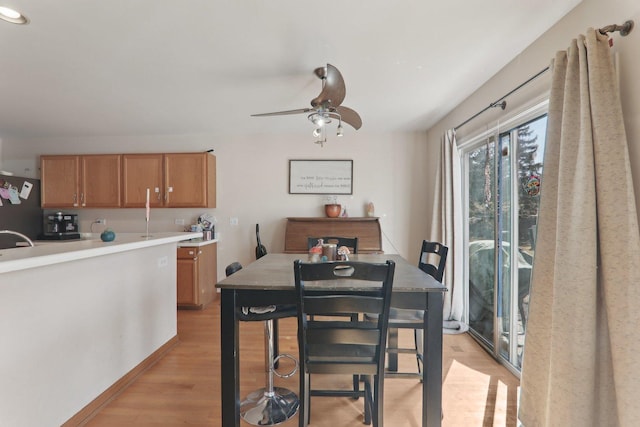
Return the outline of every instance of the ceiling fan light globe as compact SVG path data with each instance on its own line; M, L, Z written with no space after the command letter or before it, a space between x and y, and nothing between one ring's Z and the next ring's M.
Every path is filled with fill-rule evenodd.
M20 13L14 10L7 7L4 7L0 6L0 14L7 17L12 19L16 19L20 17L21 15Z
M29 23L29 19L16 10L6 7L0 5L0 19L8 22L20 25L27 24Z

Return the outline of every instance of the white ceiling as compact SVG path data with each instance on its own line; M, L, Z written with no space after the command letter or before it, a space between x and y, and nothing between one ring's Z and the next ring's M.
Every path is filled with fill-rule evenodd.
M193 0L185 1L139 0L0 0L0 5L16 8L29 17L30 25L20 26L0 21L0 137L40 137L236 133L311 132L311 126L304 115L252 118L250 114L309 107L309 101L320 93L321 83L312 70L329 62L341 71L348 91L343 105L358 110L363 120L362 131L398 131L428 129L574 7L581 0L488 0L482 1L411 0L325 0L317 3L301 0Z

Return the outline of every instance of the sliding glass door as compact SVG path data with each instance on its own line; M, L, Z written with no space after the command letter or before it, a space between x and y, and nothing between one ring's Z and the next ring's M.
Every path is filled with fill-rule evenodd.
M526 325L531 272L535 251L535 239L546 125L546 114L514 127L507 131L487 134L473 144L467 144L463 150L466 194L466 275L468 287L468 318L471 333L498 358L518 372L520 368Z

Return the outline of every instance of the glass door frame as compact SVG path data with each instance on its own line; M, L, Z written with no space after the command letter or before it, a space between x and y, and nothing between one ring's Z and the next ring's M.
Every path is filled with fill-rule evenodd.
M461 157L462 170L464 230L464 274L465 294L464 298L465 310L464 317L469 321L469 240L470 233L468 220L469 216L469 160L467 154L490 142L495 144L496 155L500 156L502 145L502 138L508 134L510 155L509 162L511 173L517 176L518 164L517 150L512 149L518 140L517 135L518 128L543 116L548 113L548 94L538 100L533 106L473 136L463 139L458 146ZM498 256L494 256L493 341L492 343L471 328L469 332L492 356L506 367L516 376L520 378L520 370L517 366L517 354L518 340L510 336L508 355L506 359L501 353L500 341L501 337L501 330L498 326L502 319L498 290L498 286L502 270L503 241L500 235L501 231L500 215L494 215L494 246ZM512 264L517 263L518 257L517 245L518 241L519 229L517 210L512 208L509 223L510 234L509 239L509 256ZM509 331L517 331L519 310L516 290L512 288L509 309ZM496 177L495 190L497 199L502 177L499 173L502 161L496 161L493 166ZM517 185L510 185L508 197L512 206L517 202L519 197ZM509 281L512 285L518 282L518 268L510 268ZM501 209L503 203L496 199L496 209Z

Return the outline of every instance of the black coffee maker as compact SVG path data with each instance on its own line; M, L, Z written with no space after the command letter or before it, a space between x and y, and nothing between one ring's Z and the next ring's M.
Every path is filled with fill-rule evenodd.
M55 212L57 213L49 214L44 216L44 226L43 228L44 232L42 238L46 240L60 240L79 239L80 237L77 214L69 214L61 212Z

